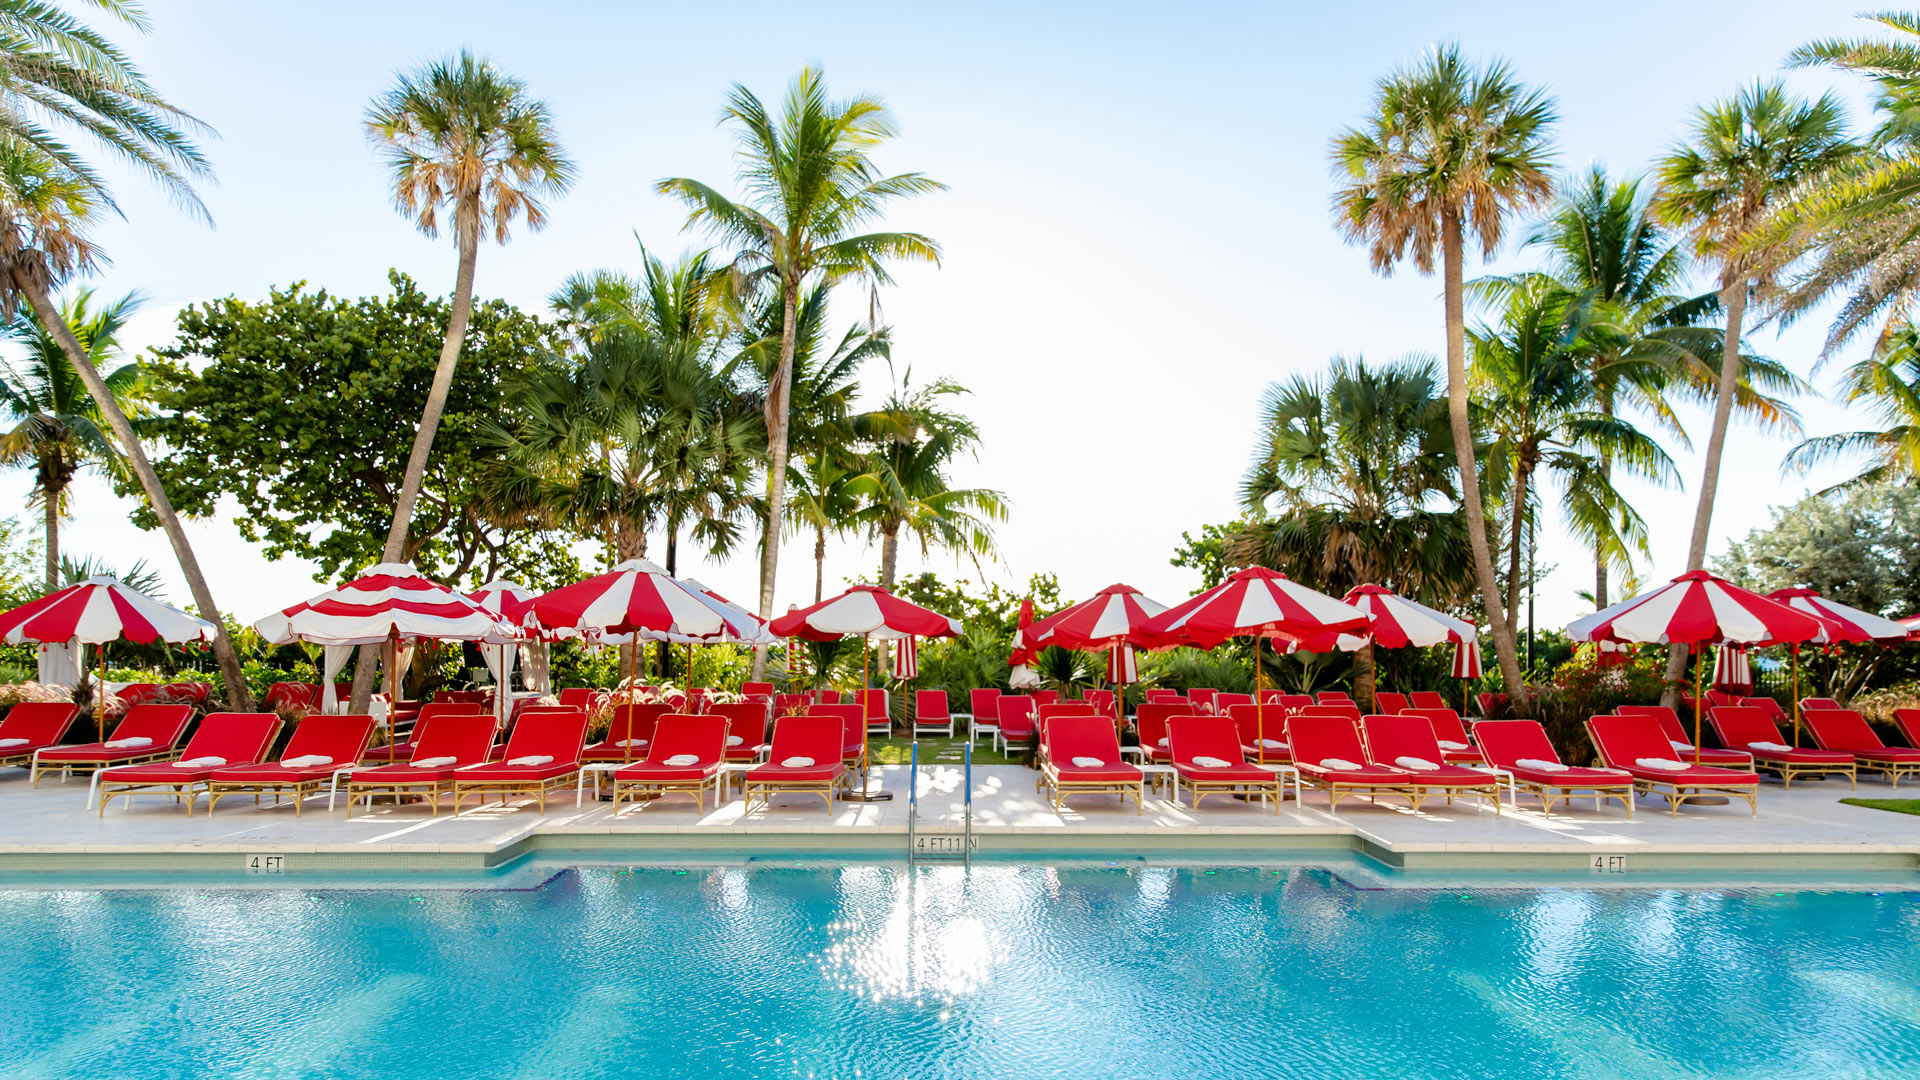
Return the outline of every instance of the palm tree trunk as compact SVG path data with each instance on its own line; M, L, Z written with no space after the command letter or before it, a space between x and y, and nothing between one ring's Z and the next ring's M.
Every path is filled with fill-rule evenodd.
M1510 698L1518 710L1527 711L1527 694L1493 570L1468 411L1465 363L1462 227L1457 212L1443 212L1443 266L1450 425L1459 466L1462 501L1485 614L1491 626L1497 660Z
M59 553L59 504L61 491L49 489L43 492L45 497L44 516L45 575L47 591L51 593L61 588Z
M1686 569L1690 572L1703 568L1721 467L1724 445L1740 376L1741 339L1748 281L1742 277L1724 282L1720 295L1726 314L1719 378L1712 423L1705 455L1703 473L1690 540ZM1684 677L1688 651L1686 646L1677 644L1670 648L1666 691L1662 699L1670 705L1679 697L1678 685Z
M670 517L666 524L665 569L669 577L677 577L677 524ZM663 680L672 675L672 644L663 640L659 645L658 665L657 670Z
M880 587L890 593L896 584L901 522L895 521L885 525L882 536L882 558L880 578ZM876 662L883 673L890 670L891 658L891 644L883 639L879 644L879 654Z
M816 565L814 604L818 604L823 601L824 563L826 555L826 531L824 525L816 527L815 561Z
M466 228L457 237L458 265L448 326L419 427L412 446L383 553L382 562L401 562L412 515L421 489L432 445L446 404L470 316L473 283L477 253L478 229ZM372 651L363 649L356 667L349 712L365 713L371 692L374 667Z
M783 317L780 359L772 380L766 408L769 447L767 512L760 581L759 616L764 619L772 619L782 523L785 510L789 431L789 408L800 280L797 274L789 274L783 285ZM756 681L763 679L767 660L767 646L755 646L751 677Z
M1594 594L1596 611L1610 606L1609 595L1610 566L1603 539L1596 540L1595 555L1595 585ZM1610 421L1614 415L1614 403L1612 390L1603 385L1598 392L1598 400L1601 413ZM1599 472L1603 483L1611 490L1612 461L1610 452L1604 449L1599 452Z
M127 458L170 542L201 617L216 626L213 650L225 684L230 708L240 712L251 711L252 699L238 656L178 516L131 425L67 323L43 289L33 278L17 267L10 272L17 291L26 298L42 324L57 341L125 451Z
M1365 711L1370 713L1376 711L1375 700L1377 677L1373 644L1369 640L1353 652L1353 673L1352 682L1355 699ZM1258 663L1258 642L1256 638L1256 663Z
M1508 559L1508 588L1506 601L1507 633L1517 643L1517 626L1522 585L1521 576L1522 545L1527 501L1530 489L1530 470L1525 463L1526 450L1522 450L1522 463L1515 476L1514 503L1515 510L1511 526Z

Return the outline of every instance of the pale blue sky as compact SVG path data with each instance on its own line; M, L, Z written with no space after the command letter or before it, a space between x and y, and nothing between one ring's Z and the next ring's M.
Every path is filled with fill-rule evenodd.
M837 93L877 92L894 107L904 132L879 163L945 180L952 190L902 206L889 224L930 233L947 248L942 269L908 269L883 299L901 365L968 384L988 445L960 480L1005 489L1014 503L994 579L1010 585L1051 569L1074 598L1121 579L1173 603L1198 583L1166 562L1182 531L1231 517L1264 382L1344 354L1380 359L1442 348L1437 282L1408 272L1381 280L1329 225L1327 140L1361 115L1375 79L1440 40L1457 39L1472 56L1507 58L1520 78L1548 86L1560 102L1559 162L1638 171L1681 132L1693 106L1777 69L1787 50L1810 37L1861 32L1847 3L1617 3L1564 8L1530 3L1329 5L980 4L934 10L905 5L159 4L154 35L128 45L167 95L217 128L211 231L131 181L122 187L127 218L99 232L113 263L94 283L109 294L139 288L151 299L140 342L162 341L179 304L233 293L251 299L298 278L349 296L382 289L390 265L440 292L452 281L451 242L425 240L389 207L382 170L360 134L360 110L400 69L467 44L525 79L550 105L581 176L544 231L480 253L477 290L534 309L569 271L634 264L634 232L663 252L698 243L650 183L673 174L731 183L730 141L713 121L730 82L774 96L801 63L822 63ZM219 601L246 620L317 591L304 564L266 562L221 521L194 527ZM1715 528L1715 551L1808 484L1777 472L1784 443L1736 431ZM141 555L172 573L162 539L137 533L101 484L85 483L66 545L124 564ZM1643 493L1660 578L1682 569L1691 491ZM1547 546L1561 570L1540 593L1542 626L1575 616L1591 576L1580 552L1557 539ZM690 568L719 591L747 600L756 593L753 558ZM778 606L811 599L810 544L786 546ZM1760 344L1806 374L1824 319ZM852 538L835 545L829 582L871 570L878 554ZM1821 73L1792 73L1790 83L1810 92L1837 87L1864 120L1862 87ZM1810 429L1828 432L1848 423L1836 407L1805 402ZM27 474L4 479L20 508ZM1526 265L1509 247L1496 269ZM1689 485L1699 466L1681 455Z

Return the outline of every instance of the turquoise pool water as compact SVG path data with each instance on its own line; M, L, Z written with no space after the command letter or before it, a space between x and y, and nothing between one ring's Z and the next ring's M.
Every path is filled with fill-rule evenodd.
M999 1077L1911 1077L1920 1074L1920 894L1711 889L1361 889L1320 868L1008 863L932 868L755 864L564 869L535 889L0 891L0 1077L188 1077Z

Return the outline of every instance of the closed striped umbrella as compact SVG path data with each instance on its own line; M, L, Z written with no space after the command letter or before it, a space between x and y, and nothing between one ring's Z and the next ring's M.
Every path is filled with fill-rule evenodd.
M1482 675L1482 663L1480 651L1477 641L1467 641L1455 645L1451 671L1452 677L1460 679L1479 679Z
M917 649L917 638L910 636L897 641L893 659L893 673L896 680L909 681L917 678L918 672Z
M1751 691L1753 684L1750 660L1746 646L1723 644L1718 647L1713 682L1714 688L1743 694Z
M1138 675L1135 651L1131 644L1121 642L1111 645L1108 650L1107 681L1116 686L1132 684L1138 681Z

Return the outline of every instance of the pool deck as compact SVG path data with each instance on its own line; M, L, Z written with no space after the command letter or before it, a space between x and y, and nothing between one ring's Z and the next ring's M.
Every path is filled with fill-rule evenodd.
M1281 855L1354 850L1394 869L1592 870L1596 855L1621 871L1701 869L1750 870L1920 870L1920 818L1840 804L1841 797L1900 795L1879 782L1864 782L1857 793L1839 781L1762 784L1758 817L1743 803L1685 807L1673 818L1662 800L1642 799L1630 821L1617 802L1597 812L1589 799L1547 818L1530 796L1496 814L1480 804L1432 801L1414 814L1399 800L1349 799L1332 815L1323 794L1308 792L1302 806L1288 799L1277 816L1269 805L1214 797L1197 812L1169 801L1164 788L1148 797L1143 814L1111 795L1081 795L1058 813L1035 787L1036 772L1017 766L975 767L973 834L981 853L1026 851L1116 853L1238 850ZM871 788L896 793L889 803L838 803L830 817L818 796L788 795L747 817L739 797L697 813L691 799L677 795L613 810L590 797L576 809L574 789L552 795L543 816L529 799L466 806L460 814L430 817L420 805L327 812L325 796L307 802L297 819L291 805L228 800L210 817L201 799L191 820L171 799L157 795L112 804L103 819L87 807L87 783L46 778L35 791L21 774L0 773L0 883L9 872L236 869L253 856L278 856L282 869L477 869L505 863L530 852L705 851L824 851L905 854L908 828L905 766L875 768ZM963 822L960 769L937 765L921 768L919 833L954 836Z

